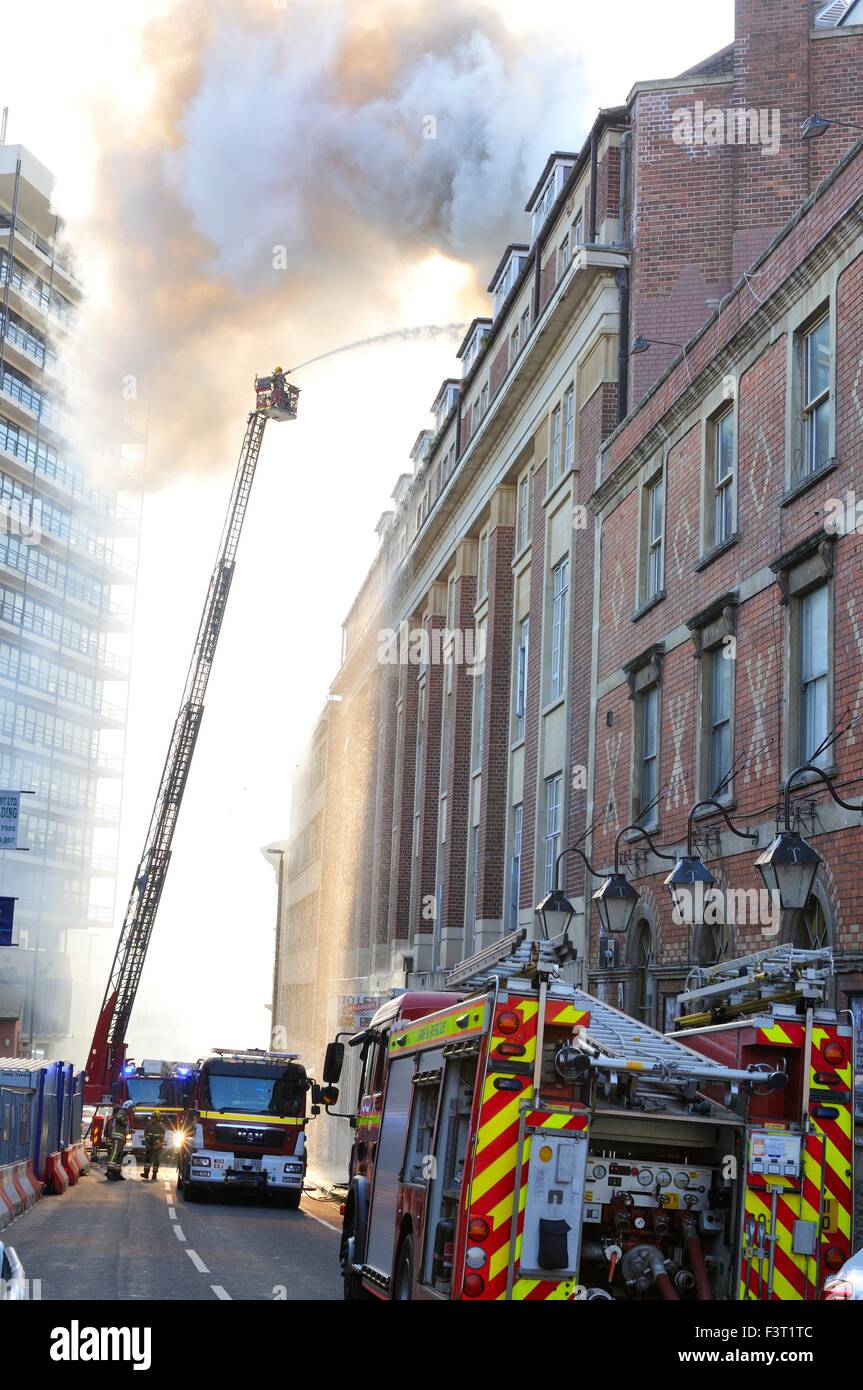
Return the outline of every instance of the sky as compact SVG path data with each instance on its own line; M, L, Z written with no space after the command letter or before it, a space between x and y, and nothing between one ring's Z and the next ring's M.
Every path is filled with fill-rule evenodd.
M150 430L130 692L117 905L119 923L141 847L219 538L256 373L291 365L345 342L414 326L459 324L489 310L485 287L506 241L528 238L523 204L551 149L579 149L598 107L622 103L636 80L675 75L733 38L733 0L695 7L690 0L618 0L612 7L560 0L452 4L443 10L402 0L142 0L134 6L44 0L38 8L15 6L5 15L0 107L9 106L8 143L22 143L56 174L55 199L89 293L82 334L104 362L92 389L111 391L132 378L148 401ZM443 377L456 374L454 332L342 354L298 372L299 420L269 424L169 874L130 1032L134 1056L197 1056L214 1046L266 1045L277 885L260 847L288 836L290 778L338 666L342 621L375 553L374 530ZM436 140L420 143L425 117L435 117Z

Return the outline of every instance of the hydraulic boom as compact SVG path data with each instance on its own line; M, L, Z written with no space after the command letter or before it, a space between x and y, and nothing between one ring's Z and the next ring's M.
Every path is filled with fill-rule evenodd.
M123 1071L126 1034L170 861L173 836L204 711L204 700L234 574L235 560L267 421L296 419L299 390L287 383L280 367L271 376L255 379L256 407L249 415L216 564L211 578L177 718L175 722L143 850L135 876L105 994L90 1049L86 1070L85 1101L94 1105L111 1100L112 1087Z

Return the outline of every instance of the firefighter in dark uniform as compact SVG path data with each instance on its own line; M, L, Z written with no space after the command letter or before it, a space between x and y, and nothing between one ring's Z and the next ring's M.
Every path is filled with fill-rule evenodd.
M166 1132L166 1127L160 1115L155 1112L148 1120L144 1130L144 1153L143 1180L156 1180L165 1142Z
M106 1128L106 1136L108 1144L108 1158L106 1176L108 1180L123 1180L122 1163L126 1140L129 1129L133 1102L128 1101L121 1106L116 1107Z

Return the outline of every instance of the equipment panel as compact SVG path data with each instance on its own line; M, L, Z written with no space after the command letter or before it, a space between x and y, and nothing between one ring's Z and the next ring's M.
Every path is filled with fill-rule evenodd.
M708 1210L713 1174L712 1169L668 1163L644 1163L634 1160L620 1160L590 1157L587 1165L585 1199L587 1203L608 1204L620 1193L629 1193L637 1207L703 1211Z

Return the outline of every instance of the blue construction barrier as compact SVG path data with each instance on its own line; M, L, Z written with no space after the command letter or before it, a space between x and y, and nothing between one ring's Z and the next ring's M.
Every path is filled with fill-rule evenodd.
M75 1071L72 1064L56 1060L43 1062L26 1059L0 1059L0 1219L9 1219L41 1195L44 1186L55 1192L63 1192L70 1183L75 1183L88 1164L82 1145L83 1073Z

